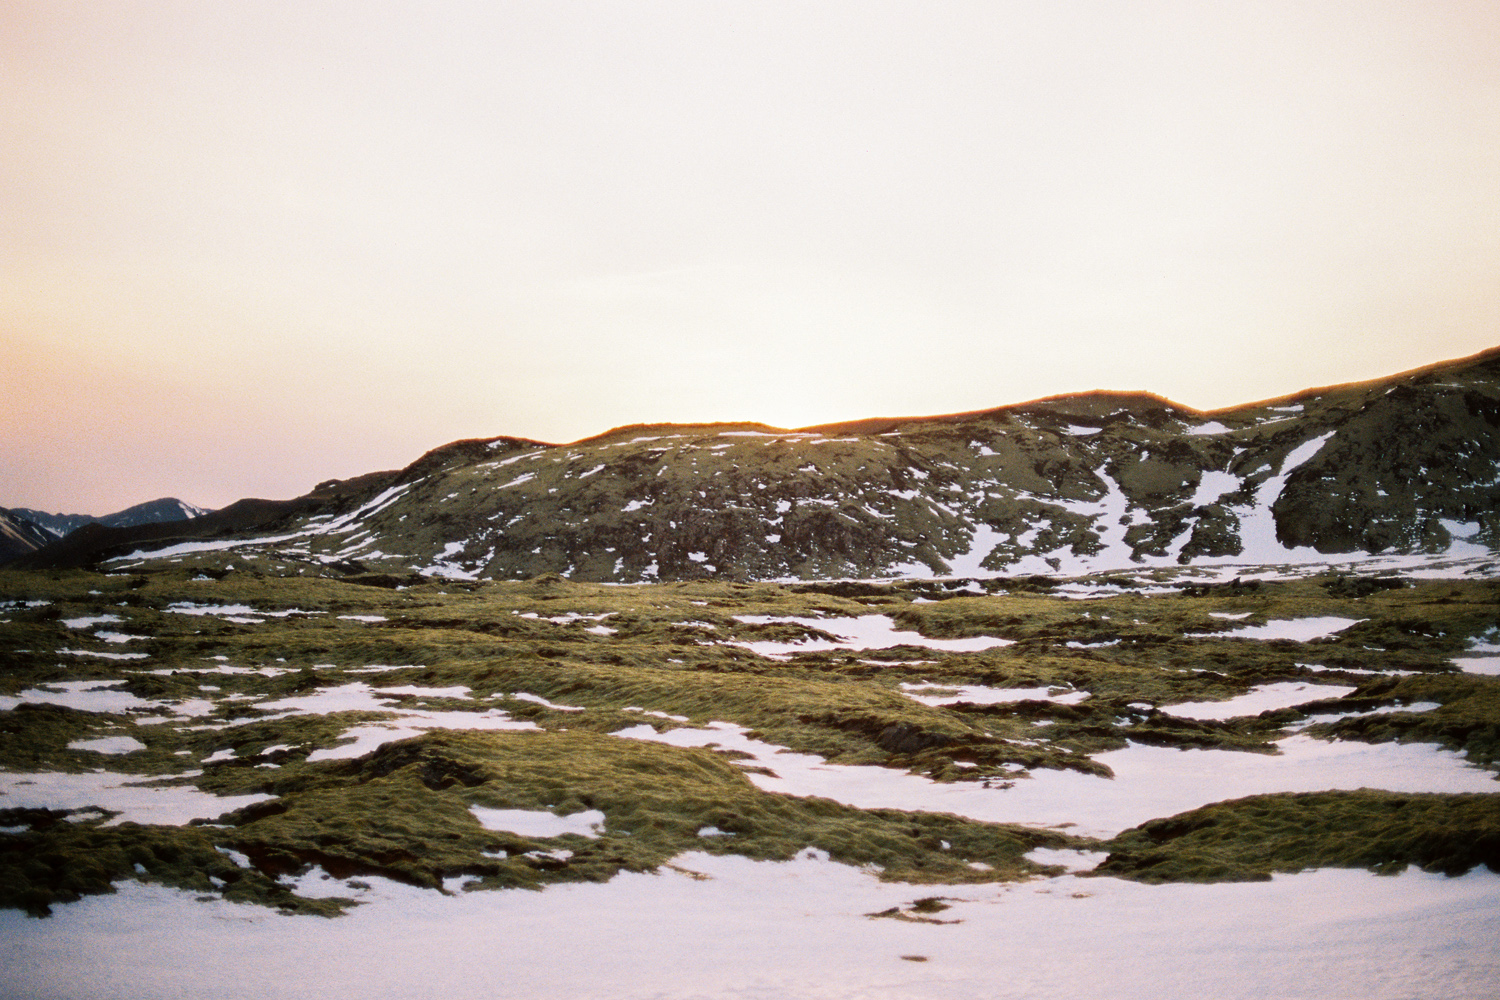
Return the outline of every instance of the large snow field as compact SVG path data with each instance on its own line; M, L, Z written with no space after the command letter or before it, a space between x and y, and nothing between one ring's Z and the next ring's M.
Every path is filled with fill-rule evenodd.
M1412 870L1390 878L1352 870L1321 870L1255 883L1151 886L1114 879L1067 876L1008 885L920 886L880 882L873 874L807 853L788 863L690 853L656 874L622 874L606 884L560 884L540 893L517 890L442 895L367 876L365 891L333 882L329 889L369 900L341 918L291 917L150 885L123 883L117 895L86 898L42 922L0 910L0 993L24 998L168 998L210 996L224 1000L335 997L464 1000L559 997L629 1000L970 1000L1199 1000L1327 999L1402 1000L1492 996L1500 975L1500 875L1478 870L1456 880ZM935 895L950 906L926 923L868 916Z

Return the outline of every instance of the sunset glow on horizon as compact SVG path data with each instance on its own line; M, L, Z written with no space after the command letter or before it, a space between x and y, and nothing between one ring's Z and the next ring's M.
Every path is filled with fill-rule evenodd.
M1089 389L1147 390L1204 410L1393 373L1500 345L1500 7L1487 0L1209 4L1178 2L499 3L19 1L0 15L0 399L0 506L101 514L164 495L215 508L244 496L293 497L325 479L399 467L451 439L510 435L564 443L630 423L742 420L792 427L869 417L954 413Z

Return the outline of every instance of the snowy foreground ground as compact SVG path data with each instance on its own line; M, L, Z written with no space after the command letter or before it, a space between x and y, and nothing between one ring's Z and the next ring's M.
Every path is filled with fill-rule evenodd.
M678 858L679 871L619 876L609 883L445 896L371 879L373 902L340 919L293 918L219 901L201 904L182 892L136 884L65 907L47 922L0 911L0 990L10 997L167 997L280 998L337 996L409 998L613 997L624 998L1253 998L1445 998L1494 996L1500 982L1500 875L1480 870L1454 880L1413 870L1394 878L1347 870L1322 870L1246 884L1148 886L1114 879L1054 878L1020 884L949 887L882 883L868 873L810 856L779 864L700 854ZM864 916L907 903L917 894L946 896L951 905L934 925Z
M783 863L689 850L654 874L622 873L608 882L465 893L466 877L448 879L445 894L368 875L341 881L316 868L294 880L302 896L351 897L362 903L338 918L282 915L270 909L128 880L115 893L60 905L44 920L0 909L0 998L302 997L461 998L1143 998L1500 998L1500 875L1481 867L1455 879L1411 869L1388 877L1357 869L1323 869L1243 883L1154 885L1082 874L1104 857L1069 851L1035 850L1033 860L1069 867L1070 874L1021 882L947 886L893 883L809 849ZM739 751L741 763L772 769L751 779L765 791L828 797L854 806L950 812L987 821L1070 826L1073 833L1106 838L1143 821L1228 798L1266 792L1368 787L1399 791L1494 792L1493 775L1432 744L1328 741L1294 733L1278 741L1279 755L1135 745L1096 756L1116 772L1110 779L1068 770L1041 770L1012 787L935 781L891 768L837 765L754 739L738 724L699 722L679 728L629 727L613 736ZM459 702L469 689L397 687L358 682L260 704L262 711L301 714L392 708L392 720L348 730L344 743L308 758L351 758L428 728L537 728L500 714L395 708L394 698L436 694ZM144 787L99 769L89 774L9 774L0 791L11 806L79 809L91 803L138 822L183 823L242 803L186 788ZM741 644L768 658L808 649L870 650L900 642L934 649L983 649L1008 640L929 640L873 616L808 620L840 641ZM1180 718L1225 718L1341 696L1353 687L1281 681L1226 700L1165 706ZM100 712L132 712L147 703L98 680L23 691L0 706L42 701ZM923 704L1027 698L1070 704L1088 696L1082 691L904 683L905 695ZM1305 641L1345 629L1358 619L1310 618L1247 628L1243 638ZM1454 664L1466 674L1495 673L1493 636ZM548 619L607 640L613 630L592 615ZM100 754L126 754L144 744L117 735L92 742ZM280 612L208 608L251 625ZM74 632L120 622L104 616L63 621ZM586 711L523 692L511 697L563 712ZM133 638L97 631L93 639L123 647ZM384 617L347 615L340 619L372 625ZM203 713L177 705L184 726ZM1439 706L1417 703L1396 707L1417 714Z

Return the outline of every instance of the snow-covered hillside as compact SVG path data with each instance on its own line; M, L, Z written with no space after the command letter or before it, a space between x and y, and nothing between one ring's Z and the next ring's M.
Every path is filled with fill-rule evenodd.
M438 449L345 502L278 523L275 531L117 547L110 554L117 566L206 552L233 552L355 572L505 579L555 572L579 580L628 582L711 579L950 577L1080 573L1159 566L1340 562L1382 553L1487 559L1500 545L1500 353L1492 353L1371 383L1305 392L1286 399L1204 414L1146 394L1090 393L947 417L889 419L791 431L751 424L638 426L563 446L510 438L458 442Z

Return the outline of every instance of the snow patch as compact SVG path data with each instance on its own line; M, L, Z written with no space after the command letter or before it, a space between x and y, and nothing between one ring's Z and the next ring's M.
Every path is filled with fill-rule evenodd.
M1192 702L1162 706L1162 711L1174 716L1202 721L1209 720L1224 720L1244 716L1254 716L1262 712L1291 707L1309 702L1343 697L1355 691L1355 687L1349 686L1312 684L1305 682L1287 681L1256 686L1245 694L1219 702Z
M1014 644L1012 640L984 636L958 639L933 639L911 631L897 631L890 616L882 615L824 619L783 616L751 616L734 616L736 620L750 624L788 623L814 628L839 637L836 641L810 639L802 642L737 642L729 644L745 647L764 656L779 657L793 653L838 649L860 650L889 648L898 645L912 645L948 651L976 651Z
M590 838L597 838L605 824L605 814L598 810L587 810L563 816L559 816L547 811L490 808L474 805L469 810L485 829L509 832L526 837L544 839L570 834Z
M1244 638L1268 641L1282 639L1303 642L1329 637L1365 620L1331 616L1284 620L1274 620L1258 626L1248 626L1218 635L1230 638Z
M145 744L135 738L127 736L113 736L91 739L75 740L67 744L68 749L94 752L106 755L121 755L148 748Z

